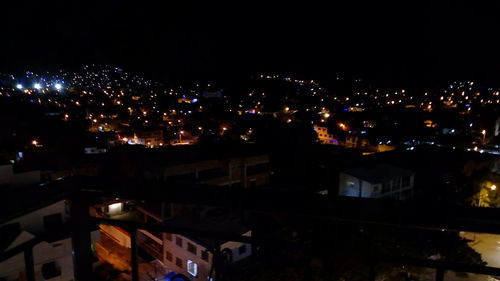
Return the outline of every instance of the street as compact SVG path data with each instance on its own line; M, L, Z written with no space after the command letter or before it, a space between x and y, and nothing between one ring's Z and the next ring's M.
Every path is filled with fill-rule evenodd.
M481 254L483 260L487 262L487 266L496 267L500 267L500 235L489 234L483 233L476 233L464 232L460 235L474 241L469 243L469 246ZM468 274L467 278L458 277L454 272L447 272L445 279L447 281L491 281L496 280L488 276L473 274Z

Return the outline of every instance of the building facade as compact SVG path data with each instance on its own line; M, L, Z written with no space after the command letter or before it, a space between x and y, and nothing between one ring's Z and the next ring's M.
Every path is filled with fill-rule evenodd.
M392 198L400 200L404 200L412 197L414 184L414 174L412 171L385 164L380 164L370 167L361 167L347 170L340 173L339 178L339 195L344 196L372 198Z

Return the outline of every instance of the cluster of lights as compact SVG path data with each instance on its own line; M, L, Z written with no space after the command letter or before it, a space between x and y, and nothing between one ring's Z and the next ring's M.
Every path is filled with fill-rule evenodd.
M41 83L34 83L33 85L33 89L37 90L41 90L43 87ZM61 83L55 83L54 85L54 89L60 91L63 87ZM20 83L19 83L15 85L15 88L19 90L20 90L24 89L24 85Z

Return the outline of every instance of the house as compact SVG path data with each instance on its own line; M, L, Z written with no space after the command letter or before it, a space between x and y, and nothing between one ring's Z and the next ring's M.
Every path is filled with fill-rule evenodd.
M226 265L234 263L244 259L250 257L252 253L251 244L231 241L218 241L214 239L203 237L196 237L170 233L154 233L144 230L139 230L137 236L137 245L158 261L164 274L175 272L183 275L194 281L204 281L209 280L214 277L216 268L214 266L214 254L216 251L224 257L224 261ZM236 235L251 237L252 233L249 229L238 223L225 212L222 212L218 209L208 209L199 214L193 214L178 216L165 220L170 226L176 226L180 228L187 228L196 226L196 228L211 231L220 231L229 232ZM148 220L158 220L157 216L147 212L146 215Z
M257 155L255 156L239 157L198 161L189 163L182 164L170 165L164 168L163 177L167 183L194 183L224 186L251 188L261 187L269 184L269 155Z
M339 179L339 195L343 196L373 198L383 198L388 197L396 199L403 200L410 198L413 194L414 180L415 175L412 171L387 164L377 164L369 166L350 169L340 172Z
M0 227L0 254L4 257L0 261L0 280L14 281L15 280L26 280L27 273L26 271L24 251L31 249L31 255L33 259L35 280L66 281L74 280L73 265L73 254L72 241L67 223L69 218L68 206L65 200L49 203L40 208L33 209L29 212L20 214L5 221ZM91 240L93 244L99 240L100 236L98 231L91 231Z
M134 137L129 140L128 139L129 144L137 144L144 145L150 147L156 147L163 146L164 144L164 134L163 129L160 128L156 129L149 128L145 128L140 130L136 130L133 136Z
M322 144L333 144L338 145L338 140L336 140L332 134L329 134L328 129L327 127L319 126L315 125L314 128L317 134L317 136L319 140Z
M13 164L7 164L1 165L0 163L0 186L17 186L33 184L41 182L41 174L40 170L36 170L23 172L19 173L15 173Z

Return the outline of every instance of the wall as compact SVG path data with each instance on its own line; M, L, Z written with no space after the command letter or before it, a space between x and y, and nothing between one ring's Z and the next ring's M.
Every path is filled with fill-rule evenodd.
M10 180L10 185L14 186L27 185L39 183L41 182L41 172L38 170L34 171L32 171L20 173L13 174Z
M7 184L9 183L13 173L13 166L11 165L1 165L0 168L0 185Z
M339 195L341 196L360 197L360 186L362 191L361 197L373 197L373 185L370 183L359 179L346 173L340 172L339 177ZM349 186L350 182L354 184L353 186Z
M62 200L47 206L25 215L20 216L10 221L6 222L6 224L19 223L21 229L29 232L35 234L42 234L44 231L44 216L56 214L61 213L62 217L64 223L69 217L66 213L66 201Z
M171 271L175 271L183 274L189 277L194 281L204 281L208 280L208 276L210 272L212 258L212 254L208 252L208 261L204 261L201 257L201 253L207 249L198 243L184 236L180 235L172 234L172 241L165 238L164 241L164 252L165 259L163 262ZM196 277L194 277L187 272L187 263L188 259L194 262L198 265L198 273ZM197 254L196 255L192 253L187 250L187 242L189 242L196 246L197 250ZM176 236L179 236L183 241L183 246L179 247L176 243ZM172 262L166 259L167 255L166 253L167 251L172 253L173 257ZM182 268L178 267L175 263L177 257L182 260Z
M236 262L251 256L252 253L251 248L251 244L247 244L239 242L230 241L225 243L220 246L220 250L229 249L231 250L233 259L232 262ZM246 245L246 252L242 254L239 254L239 249L242 245ZM251 237L251 231L249 231L242 235L245 236Z
M124 230L118 227L107 225L101 225L103 224L99 225L100 229L104 232L111 238L120 245L127 248L131 248L131 243L130 234L128 233Z

